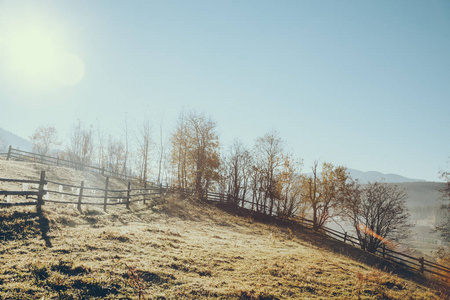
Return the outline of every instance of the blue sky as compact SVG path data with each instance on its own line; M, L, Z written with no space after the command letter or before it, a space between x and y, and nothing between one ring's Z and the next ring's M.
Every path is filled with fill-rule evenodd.
M65 136L77 118L99 125L111 133L119 135L126 116L132 123L147 117L154 121L155 136L162 116L166 137L172 129L177 116L182 109L195 109L210 115L217 122L220 137L225 148L237 137L251 147L256 138L273 129L278 130L290 150L305 161L305 171L317 159L365 171L373 170L429 180L438 180L438 171L450 167L450 2L445 1L29 1L1 1L0 6L0 126L26 138L40 125L52 124ZM42 29L40 33L55 32L52 36L64 51L74 53L84 64L82 81L69 85L58 85L49 79L45 86L32 86L11 72L11 52L7 42L1 42L8 32L24 23Z

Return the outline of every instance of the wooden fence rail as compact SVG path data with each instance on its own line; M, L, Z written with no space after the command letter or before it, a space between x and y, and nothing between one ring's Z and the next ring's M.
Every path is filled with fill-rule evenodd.
M94 166L87 164L79 162L58 157L56 157L29 152L13 148L12 146L9 146L7 153L0 153L0 156L6 156L6 160L14 160L30 162L39 163L49 165L65 167L78 170L89 171L102 174L102 175L121 179L129 181L140 181L140 178L133 176L128 175L110 171L103 167ZM150 182L151 186L155 184Z
M109 188L109 177L106 177L105 188L90 187L86 187L83 181L78 185L69 184L46 180L45 175L45 170L41 172L40 180L32 180L1 178L0 181L7 182L27 184L38 184L37 191L0 191L0 195L9 196L23 196L27 199L32 199L37 201L15 202L0 202L0 207L4 207L36 205L38 209L47 202L51 203L70 204L77 205L77 209L81 211L81 205L96 205L103 206L106 212L107 206L124 205L129 209L131 203L144 201L152 196L168 193L180 192L186 194L192 194L195 192L191 189L184 189L160 185L155 187L138 186L134 189L130 180L126 189L117 190ZM387 248L384 243L382 247L377 249L374 254L380 257L408 268L423 273L427 272L448 280L450 279L450 268L424 259L423 257L415 257ZM213 192L207 192L201 198L206 201L212 203L233 205L237 208L243 209L249 211L253 211L265 214L268 213L267 206L263 203L254 203L245 199L235 199L229 195ZM360 243L358 238L350 235L346 232L343 232L324 226L319 230L333 239L356 247L360 247ZM313 227L313 221L299 216L288 217L284 216L278 216L274 212L271 217L295 221L298 225ZM46 184L58 185L60 190L48 189ZM49 195L58 195L62 200L49 199ZM71 189L71 192L63 191L64 187ZM72 198L64 201L64 196ZM95 199L102 199L103 201L96 202ZM100 195L95 195L98 191Z
M152 187L142 188L140 185L132 190L132 183L128 182L128 189L112 189L108 187L109 183L109 177L106 177L105 188L89 187L85 185L84 181L81 181L80 185L69 184L45 179L45 171L42 171L40 180L30 180L18 179L0 178L0 181L14 183L29 183L38 185L37 190L33 191L24 190L20 191L0 191L0 195L6 196L7 202L0 202L0 207L18 206L25 205L36 205L38 207L47 203L72 204L77 205L77 209L81 211L81 205L103 205L105 212L108 205L124 205L129 208L130 203L143 201L147 197L151 197L157 195L161 195L169 191L169 187L161 185L157 187ZM32 202L28 201L24 202L8 202L9 196L24 196L28 199L32 199L37 200ZM59 186L59 190L48 188L48 184L55 186ZM64 191L64 188L71 189L68 191ZM60 200L53 199L60 196ZM104 200L96 202L96 199ZM65 201L64 197L68 197ZM31 197L36 195L36 198Z

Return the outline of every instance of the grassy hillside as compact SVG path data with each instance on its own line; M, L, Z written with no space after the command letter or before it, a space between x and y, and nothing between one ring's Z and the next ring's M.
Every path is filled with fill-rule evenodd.
M439 299L447 297L443 293L425 286L420 279L412 280L411 273L400 276L380 269L392 270L387 265L378 270L371 265L383 266L382 262L361 252L339 244L309 230L285 225L275 225L259 223L250 218L237 217L195 200L172 195L151 201L146 205L133 205L129 211L122 207L110 208L106 214L97 207L83 207L83 213L79 213L72 205L46 205L42 215L36 214L35 209L27 208L0 209L0 299L247 299ZM0 177L23 178L35 178L40 165L0 161ZM77 183L82 177L93 185L104 182L100 177L71 170L53 169L48 169L48 179ZM0 189L9 189L4 183Z

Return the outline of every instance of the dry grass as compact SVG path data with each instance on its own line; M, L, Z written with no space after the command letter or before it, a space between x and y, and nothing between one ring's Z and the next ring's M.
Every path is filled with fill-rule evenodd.
M44 216L39 216L28 208L0 209L0 299L255 299L441 299L447 296L420 284L368 266L330 248L321 236L312 235L310 231L259 223L251 219L232 216L204 203L172 196L164 199L150 201L146 206L133 205L130 211L116 206L104 213L98 208L84 206L82 214L69 205L49 205L44 207ZM42 238L42 230L46 231L51 247Z
M15 213L16 217L12 218L11 211L2 211L3 218L2 226L21 226L16 224L26 223L27 227L16 236L8 236L1 245L0 297L5 299L85 299L96 297L110 299L194 299L202 298L245 299L327 299L331 297L345 299L440 299L436 292L391 274L377 270L316 246L297 237L295 232L269 225L249 222L245 219L226 215L212 207L203 208L193 202L171 198L167 203L177 202L184 208L177 217L173 210L170 216L158 211L167 204L159 203L131 211L121 209L105 214L80 214L71 207L57 206L48 207L45 213L49 221L51 230L48 235L53 247L46 247L40 236L37 218L32 219L33 213Z

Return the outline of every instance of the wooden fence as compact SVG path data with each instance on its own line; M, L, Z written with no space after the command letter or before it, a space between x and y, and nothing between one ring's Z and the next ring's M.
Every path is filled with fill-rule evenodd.
M81 205L95 205L102 206L105 212L108 206L113 205L125 205L127 209L132 202L142 202L144 205L153 195L161 195L169 191L169 187L161 185L154 187L145 187L137 186L132 189L132 183L128 181L127 189L116 190L109 187L109 177L106 177L105 188L91 187L85 186L85 182L81 180L80 185L74 185L48 180L45 177L45 171L41 171L40 180L28 180L0 178L0 182L22 183L22 191L0 191L0 195L4 195L7 202L0 202L0 207L35 205L39 208L46 203L72 204L78 208L81 212ZM11 196L25 196L26 202L11 202ZM28 201L31 199L36 201Z
M0 195L7 197L16 196L25 196L27 200L32 199L37 201L15 202L0 202L0 207L7 207L25 205L36 205L38 210L46 203L74 204L81 211L81 205L102 205L105 212L110 205L125 205L128 210L131 203L141 201L144 205L152 196L167 193L181 192L193 194L193 190L177 188L162 185L149 188L138 186L133 189L131 181L127 185L127 189L117 190L109 189L109 177L106 177L105 188L86 187L83 180L79 185L75 185L46 180L45 171L41 171L40 180L28 180L0 178L0 182L22 183L23 187L22 191L0 191ZM427 260L422 257L415 257L390 249L384 245L376 250L375 255L415 271L433 274L444 280L450 280L450 268ZM254 203L245 199L237 199L228 194L208 192L201 197L204 201L215 204L225 204L232 207L249 212L266 213L267 207L262 203ZM346 232L342 232L323 226L320 231L335 240L360 248L360 243L357 237L351 236ZM314 221L297 216L292 217L280 216L273 213L271 217L280 219L293 221L297 224L306 227L312 227ZM32 192L28 190L28 184L34 185ZM60 200L53 199L56 195Z
M39 209L43 202L43 198L46 193L44 186L48 183L45 179L45 171L41 171L41 175L40 180L34 180L12 179L0 178L0 181L4 182L21 183L24 185L33 184L37 185L37 190L35 191L21 190L23 191L6 191L0 190L0 195L4 195L7 200L6 202L0 202L0 207L3 206L9 207L10 206L17 206L36 205ZM19 202L20 203L14 202L10 202L9 199L12 196L24 196L28 199L34 199L37 201Z
M422 257L414 257L388 248L385 244L381 244L383 245L376 250L375 254L387 260L394 262L407 268L412 270L419 271L422 273L430 273L439 276L441 279L450 280L450 268L427 260ZM360 245L358 238L348 235L347 232L343 233L330 228L324 226L321 230L327 234L327 235L336 240L341 241L352 244L354 246L359 247Z
M13 160L29 162L38 163L54 166L58 166L65 167L78 170L94 172L99 173L105 176L117 178L122 179L128 181L140 181L139 177L130 176L128 175L110 171L103 167L94 166L78 162L71 160L64 159L59 157L54 157L25 151L13 148L10 145L7 153L0 153L0 156L6 156L6 160Z

